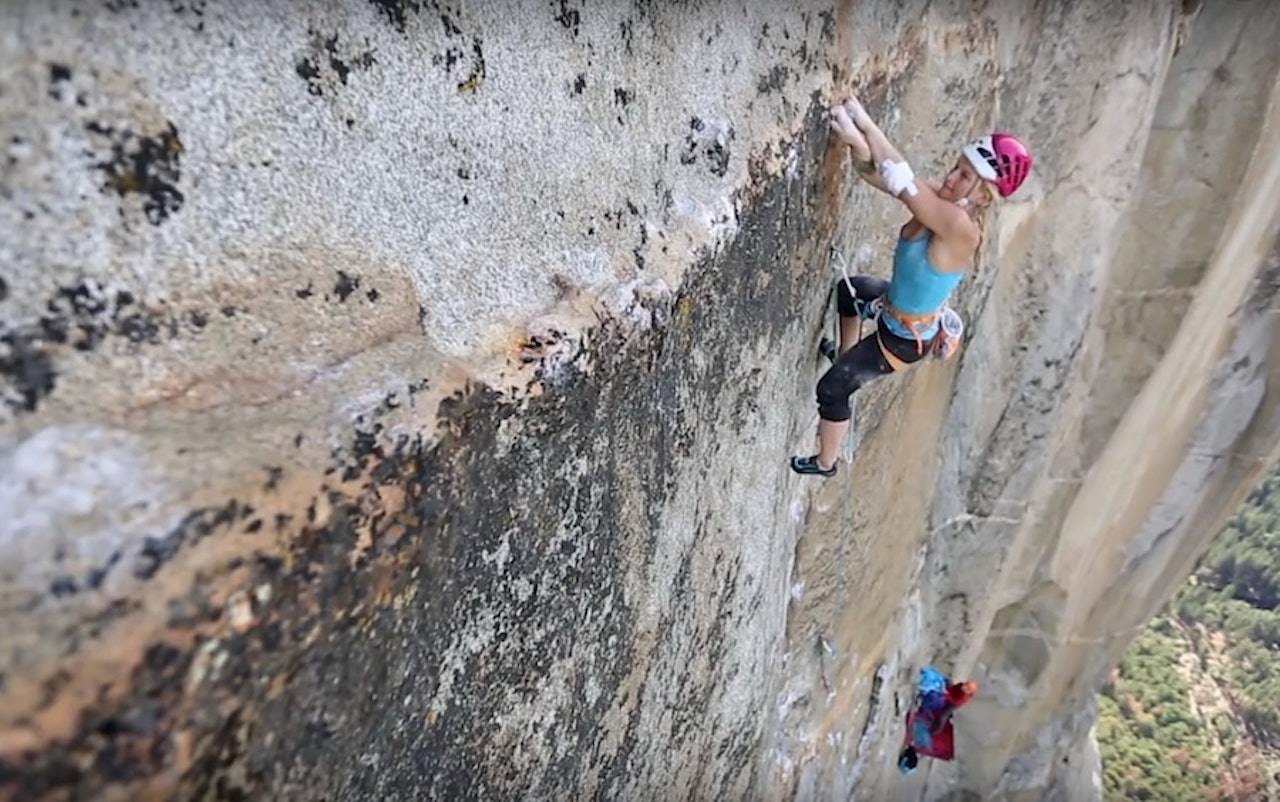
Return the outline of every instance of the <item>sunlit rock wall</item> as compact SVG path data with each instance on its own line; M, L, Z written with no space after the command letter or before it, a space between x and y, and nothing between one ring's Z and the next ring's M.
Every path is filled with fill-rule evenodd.
M1094 692L1131 639L1184 579L1195 558L1277 456L1277 336L1274 313L1280 264L1275 196L1280 189L1280 120L1277 116L1278 10L1260 3L1189 5L1146 3L1123 7L1088 4L1003 18L993 57L1000 69L997 121L1038 144L1035 182L1017 200L1002 204L994 247L960 297L971 328L964 354L951 370L932 366L864 398L872 422L849 487L822 491L815 503L831 508L817 537L806 531L797 573L809 578L812 596L788 624L794 650L817 667L806 639L821 631L843 656L835 695L819 691L782 717L786 742L814 756L785 775L820 798L984 799L1067 800L1098 798L1097 749L1090 743ZM892 770L915 669L927 661L982 683L979 698L958 716L958 759L903 779ZM911 101L936 89L940 76L901 89L901 138L947 119L940 105ZM851 244L867 237L863 221L845 219ZM826 577L821 566L845 559L837 575ZM898 602L869 606L867 596Z
M0 799L898 798L1076 795L1090 786L1090 699L1099 677L1176 582L1275 448L1270 305L1274 284L1276 12L1262 2L1185 9L1181 3L971 4L723 3L139 2L10 4L0 14L0 512ZM857 269L884 273L902 208L854 181L842 152L827 145L823 108L855 86L923 173L945 170L963 138L996 124L1019 132L1038 154L1035 177L993 217L983 260L958 297L971 333L961 358L876 385L860 400L860 456L831 483L793 476L785 458L810 448L833 246ZM914 669L926 660L981 680L984 692L959 718L959 760L903 781L892 766Z

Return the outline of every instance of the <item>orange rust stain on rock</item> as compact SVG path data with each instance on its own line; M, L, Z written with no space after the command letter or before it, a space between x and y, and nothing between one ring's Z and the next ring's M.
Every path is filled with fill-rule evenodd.
M893 84L909 74L912 68L922 63L925 47L925 34L917 24L907 26L891 51L885 53L875 52L856 78L860 100L870 109L886 101Z
M852 28L851 18L855 0L838 0L835 10L835 34L832 46L832 54L830 60L833 66L832 91L835 96L828 99L833 103L841 101L850 88L851 75L847 67L852 50L851 34Z
M407 499L403 489L395 486L374 487L371 492L366 492L360 502L362 512L369 523L358 531L355 547L349 556L349 565L354 570L374 546L373 532L379 522L405 509ZM397 540L403 532L403 527L397 527Z
M825 240L834 231L841 204L841 191L843 187L843 170L847 147L837 138L829 136L827 149L824 154L823 167L824 188L821 231Z
M953 27L945 29L942 34L942 49L948 55L986 53L993 52L998 36L998 31L993 20L974 20L960 27Z
M196 738L194 732L189 729L180 729L171 737L172 756L166 779L175 785L177 779L186 773L194 763Z
M0 757L12 759L73 737L79 728L83 711L119 704L128 694L131 678L149 649L160 643L186 653L202 642L260 626L268 613L254 608L250 571L241 564L245 555L280 556L289 553L291 544L308 533L321 530L331 522L333 511L327 492L336 491L387 517L404 512L407 499L401 488L373 487L369 477L377 463L373 460L359 476L342 482L315 472L294 471L269 491L258 488L231 495L254 507L254 516L270 522L278 515L290 515L299 525L279 532L270 524L247 533L244 521L231 521L184 550L155 574L142 591L144 601L137 611L112 622L54 665L38 666L27 675L9 677L0 698ZM200 587L210 607L223 611L216 620L189 626L172 626L166 621L169 604L195 587ZM378 519L371 515L357 534L366 551L373 546L373 527ZM391 574L386 577L387 591L379 596L379 603L390 603ZM314 503L314 515L308 521L308 509ZM188 687L189 696L199 688Z
M113 715L136 696L136 679L157 647L182 656L174 665L186 672L179 682L167 684L151 735L116 734L109 741L151 772L150 779L101 788L96 799L172 799L182 779L208 751L210 702L226 691L200 681L212 668L210 660L200 661L201 645L283 622L269 592L259 595L247 562L259 556L287 561L301 542L334 521L330 491L361 508L353 566L368 564L367 556L379 547L374 532L382 525L389 545L406 536L416 523L402 487L374 485L372 474L380 462L371 458L362 472L345 480L315 468L290 467L264 484L260 473L230 481L212 480L181 502L186 510L224 506L230 498L254 510L250 515L225 522L191 542L127 592L128 611L95 627L83 626L60 659L8 675L0 692L0 758L19 764L57 745L68 749L69 758L87 773L94 773L94 761L107 736L92 733L94 716ZM204 374L167 376L141 402L197 412L221 404L228 396L227 382L238 383L232 395L268 403L282 398L278 386L248 393L239 384L273 372L266 358L242 369L233 364L207 366ZM340 353L329 353L325 367L334 367L360 353L417 333L416 310L382 316L377 326ZM396 592L396 580L413 555L398 555L366 565L375 572L375 588L368 605L403 605L415 591ZM446 361L429 386L417 394L417 409L434 411L442 399L470 383L472 367ZM194 593L213 617L172 619L172 606ZM434 415L408 412L414 418L400 423L426 435L433 425ZM319 623L294 643L293 649L305 650L320 630ZM287 672L271 678L271 688L277 696L289 681ZM319 617L318 600L307 594L308 614ZM68 798L74 791L58 790L44 798ZM402 464L401 475L419 470L416 464ZM18 792L0 788L0 800ZM167 754L165 765L156 765L160 753ZM143 413L136 404L125 416Z
M204 412L229 404L239 407L256 407L283 401L304 390L310 379L276 365L259 364L255 367L231 366L208 370L196 377L169 378L142 386L137 393L138 402L127 413L126 419L131 421L161 404L190 413ZM334 370L360 355L388 345L403 338L418 337L417 323L413 321L382 332L334 353L311 369L315 373Z

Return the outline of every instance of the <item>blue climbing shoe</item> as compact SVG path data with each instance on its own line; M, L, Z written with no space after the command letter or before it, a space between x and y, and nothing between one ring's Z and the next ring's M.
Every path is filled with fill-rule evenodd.
M791 462L791 467L796 473L808 475L818 475L829 478L836 475L837 468L834 463L830 469L822 469L817 460L817 455L804 457L792 457Z
M833 339L824 337L820 343L819 349L822 355L826 357L830 362L835 363L838 357L836 345Z

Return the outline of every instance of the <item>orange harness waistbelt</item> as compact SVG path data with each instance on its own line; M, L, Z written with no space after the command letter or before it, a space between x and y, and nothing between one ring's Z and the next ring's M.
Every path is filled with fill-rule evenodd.
M944 362L953 357L960 347L964 330L963 319L949 306L944 304L938 312L921 315L912 315L899 312L883 302L876 311L877 333L877 342L884 357L895 372L910 364L895 356L886 346L878 326L880 313L888 313L905 328L912 332L916 341L917 353L922 359L926 354ZM936 324L936 332L927 344L924 340L921 333Z
M914 335L918 355L924 356L926 344L921 334L939 322L940 313L914 314L906 313L893 307L881 296L872 303L876 312L875 319L877 326L876 336L882 354L895 372L909 365L891 352L885 345L878 326L880 314L888 314Z

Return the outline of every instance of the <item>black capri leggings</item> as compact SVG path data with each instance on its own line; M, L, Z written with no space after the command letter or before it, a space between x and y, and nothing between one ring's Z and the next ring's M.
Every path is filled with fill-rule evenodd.
M882 353L874 330L838 358L817 383L816 393L820 417L825 420L839 422L848 420L852 414L849 401L852 394L865 385L894 371ZM884 279L867 276L857 276L850 279L857 294L856 299L851 296L843 277L837 281L837 297L840 316L870 319L873 315L869 308L870 302L887 292L888 282ZM878 324L878 332L887 350L904 363L914 363L928 353L929 342L924 344L923 352L918 351L918 344L915 339L901 337L888 330L882 318Z

